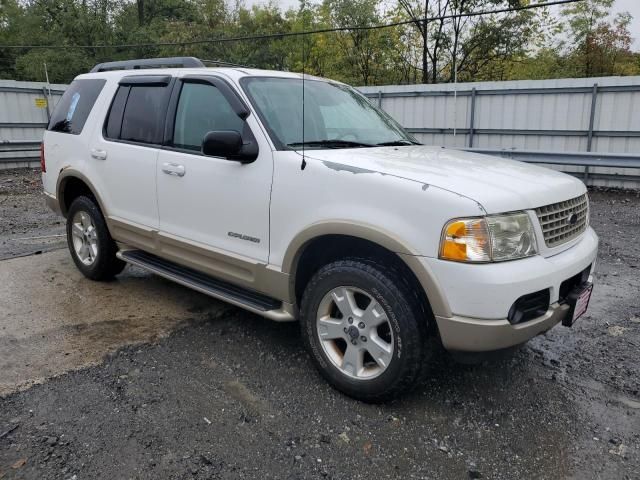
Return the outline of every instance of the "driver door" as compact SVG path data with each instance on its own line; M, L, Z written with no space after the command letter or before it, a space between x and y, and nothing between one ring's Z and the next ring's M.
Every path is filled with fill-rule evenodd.
M244 264L267 263L269 243L269 210L273 163L272 152L251 114L243 120L234 110L234 102L243 102L227 82L217 77L179 78L170 103L167 125L168 145L159 152L156 171L159 218L160 250L164 256L179 262L231 280L245 279L250 283L251 268L243 269ZM243 134L243 139L254 136L259 148L258 158L250 164L218 157L206 156L200 152L205 133L214 130L235 130Z

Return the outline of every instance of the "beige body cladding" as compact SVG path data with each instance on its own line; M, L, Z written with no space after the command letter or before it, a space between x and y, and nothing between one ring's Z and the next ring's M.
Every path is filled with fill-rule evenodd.
M308 242L325 235L346 235L370 241L398 255L414 274L425 291L434 314L439 316L450 317L451 313L444 296L423 263L397 239L388 233L370 226L338 221L327 221L312 225L297 235L291 242L285 254L282 268L278 269L243 257L230 255L224 252L181 238L170 235L111 216L105 207L98 192L86 176L71 168L65 168L60 172L57 189L57 198L47 196L47 202L52 209L66 216L66 207L60 199L64 198L65 188L71 178L75 178L85 183L91 191L105 216L111 235L124 248L138 248L179 264L196 269L216 277L270 296L290 305L288 310L295 311L294 279L299 258Z

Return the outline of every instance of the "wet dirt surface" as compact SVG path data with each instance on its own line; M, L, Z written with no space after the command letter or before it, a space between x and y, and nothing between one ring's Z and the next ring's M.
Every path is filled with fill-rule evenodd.
M39 170L25 169L0 171L0 260L17 256L53 250L62 247L66 244L63 219L54 215L45 204L45 197L42 191L42 184Z
M197 310L200 321L207 321L224 312L228 307L197 293L130 267L113 282L98 283L85 279L75 267L66 249L39 255L5 260L0 265L0 312L3 312L0 327L0 395L81 366L98 363L106 353L125 344L153 341L164 336L189 321L195 321L193 312Z
M638 479L640 470L640 199L633 193L591 192L592 224L602 238L594 293L588 313L573 329L558 327L533 340L509 357L474 366L462 366L441 355L434 360L424 381L408 396L387 405L367 405L347 398L331 389L314 370L299 341L297 324L275 324L128 267L116 282L98 284L85 280L75 269L65 250L0 262L0 396L0 478L66 479L103 478L418 478L449 479L476 478L569 478ZM0 246L8 235L0 224ZM17 392L36 381L44 383Z

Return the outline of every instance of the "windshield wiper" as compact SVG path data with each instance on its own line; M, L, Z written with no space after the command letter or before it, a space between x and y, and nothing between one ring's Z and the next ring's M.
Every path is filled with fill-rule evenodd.
M377 143L376 146L402 146L415 145L419 145L419 143L408 140L395 140L393 141L392 141Z
M306 146L315 147L315 146L331 148L339 148L362 147L372 147L376 145L361 142L345 140L335 139L329 139L325 140L316 140L301 142L293 142L286 145L291 147L302 146Z

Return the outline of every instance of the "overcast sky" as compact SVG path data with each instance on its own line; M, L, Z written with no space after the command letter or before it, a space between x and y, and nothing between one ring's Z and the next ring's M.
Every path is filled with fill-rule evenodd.
M640 0L616 0L614 6L613 13L624 11L628 11L632 14L633 18L630 28L631 34L634 39L633 50L640 50ZM299 4L299 0L275 0L275 3L279 5L284 9L291 7L297 7ZM250 5L258 3L262 4L267 3L267 0L245 0L246 4Z
M627 11L631 13L633 17L633 20L630 25L631 34L634 39L634 45L633 43L634 50L640 50L640 0L616 0L614 7L615 12Z

